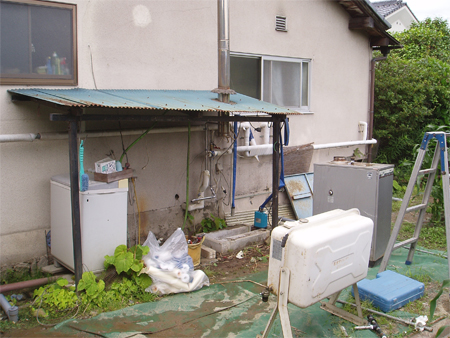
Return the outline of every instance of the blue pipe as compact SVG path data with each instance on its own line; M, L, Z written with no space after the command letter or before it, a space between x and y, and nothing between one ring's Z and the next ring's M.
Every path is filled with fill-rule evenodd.
M236 170L237 164L236 166L237 158L237 137L238 129L237 122L234 122L234 134L235 136L233 150L233 185L232 198L232 202L231 215L234 216L235 210L235 202L236 182Z

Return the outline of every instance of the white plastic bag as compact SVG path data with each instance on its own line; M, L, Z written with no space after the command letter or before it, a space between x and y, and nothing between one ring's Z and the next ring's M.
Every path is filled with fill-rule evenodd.
M203 271L199 270L194 271L194 267L192 259L188 254L188 248L185 236L182 230L179 227L166 241L161 247L156 238L152 232L149 232L147 239L143 244L150 248L149 254L143 257L144 262L146 267L142 269L141 273L146 273L152 278L153 284L145 291L157 294L163 294L184 292L188 292L200 289L204 285L209 286L209 279Z

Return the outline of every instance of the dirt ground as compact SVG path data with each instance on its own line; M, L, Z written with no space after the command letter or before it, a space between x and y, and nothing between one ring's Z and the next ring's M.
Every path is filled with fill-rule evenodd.
M223 254L217 253L216 256L217 261L211 262L206 262L202 261L200 268L207 274L210 279L210 283L237 279L247 275L269 269L268 268L269 253L270 249L268 244L264 243L258 245L250 246L242 250L242 258L237 257L240 251L240 250Z

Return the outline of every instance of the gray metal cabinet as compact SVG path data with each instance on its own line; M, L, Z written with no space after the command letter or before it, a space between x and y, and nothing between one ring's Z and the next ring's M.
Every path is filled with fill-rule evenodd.
M370 265L374 265L383 255L390 237L391 225L392 201L393 174L394 166L389 164L360 163L356 162L340 161L335 161L327 163L314 165L314 184L313 215L336 209L343 209L358 208L361 214L372 219L374 223L374 228L370 258Z

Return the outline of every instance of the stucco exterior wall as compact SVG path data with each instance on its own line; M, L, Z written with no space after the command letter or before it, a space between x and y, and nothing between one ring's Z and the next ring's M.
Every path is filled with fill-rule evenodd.
M180 89L211 90L217 87L217 10L215 1L140 1L74 0L66 2L77 4L78 22L78 87L105 89ZM291 145L300 145L312 142L316 144L359 140L363 136L358 131L358 121L367 121L369 97L369 66L371 54L367 35L348 29L348 15L336 2L325 0L303 1L264 1L230 0L230 45L233 52L250 53L312 59L311 114L291 117ZM64 140L0 144L0 264L8 264L26 260L45 253L45 231L50 230L50 177L69 172L68 143ZM182 205L186 200L186 170L187 132L165 134L149 134L129 151L128 160L136 173L136 189L141 215L141 243L150 229L159 235L169 234L183 223L184 215ZM67 123L49 121L49 115L57 110L33 103L12 103L7 89L20 87L1 85L0 90L0 134L51 132L67 132ZM254 158L238 158L237 196L256 194L256 196L236 199L236 211L256 209L271 191L271 156L261 156L259 162ZM220 174L211 169L211 182L216 187L217 199L206 203L205 209L193 212L197 223L211 212L222 215L230 210L231 181L231 155L225 155L219 160L224 169ZM215 168L215 161L205 158L205 132L192 132L190 164L190 200L196 197L203 168ZM85 168L90 169L112 149L118 157L122 151L122 139L118 137L89 138L85 139ZM313 162L328 162L335 155L350 155L355 147L315 151ZM128 203L128 224L131 242L137 235L136 203ZM275 15L285 15L288 19L288 33L275 32ZM83 129L120 129L118 124L85 123ZM229 139L213 137L215 144L225 149L229 145ZM123 144L127 146L136 140L136 136L123 136ZM149 126L125 123L120 127L142 129ZM134 189L130 183L130 200L134 200Z

